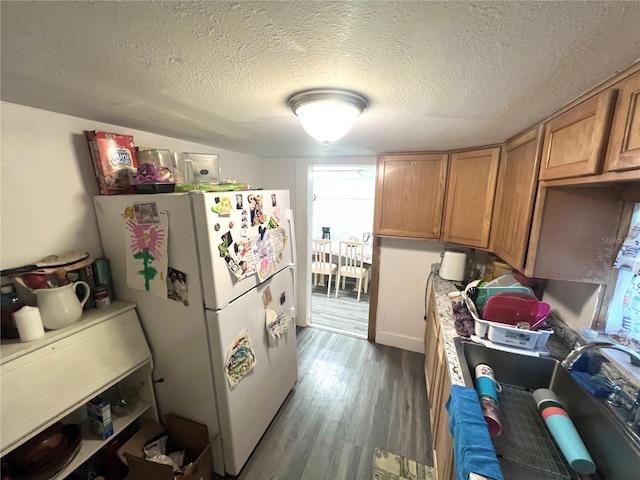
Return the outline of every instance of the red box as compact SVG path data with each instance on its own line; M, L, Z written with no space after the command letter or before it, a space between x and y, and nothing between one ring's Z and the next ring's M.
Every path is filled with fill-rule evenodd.
M95 173L98 181L99 193L103 195L124 194L134 193L133 183L137 172L138 165L133 136L99 131L86 131L85 134L88 141L93 160Z

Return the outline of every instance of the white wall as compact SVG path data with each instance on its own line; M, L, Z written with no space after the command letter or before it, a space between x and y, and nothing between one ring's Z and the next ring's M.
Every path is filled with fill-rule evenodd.
M86 251L97 257L103 254L91 196L98 193L91 157L83 131L96 129L132 134L136 145L170 149L174 151L191 151L220 154L222 178L232 177L257 187L262 185L262 160L256 157L113 125L3 102L1 107L0 208L1 218L0 253L0 268L10 268L34 262L50 254L61 254L73 251Z
M408 350L424 353L425 295L427 279L433 263L440 263L440 255L444 244L434 241L405 240L383 238L381 241L379 287L379 295L376 326L376 342Z

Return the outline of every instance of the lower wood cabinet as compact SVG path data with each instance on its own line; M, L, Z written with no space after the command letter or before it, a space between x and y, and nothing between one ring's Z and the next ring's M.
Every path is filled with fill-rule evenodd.
M450 480L455 478L453 463L453 442L448 425L448 413L446 409L446 403L450 395L451 383L443 340L441 335L439 318L433 288L429 293L427 323L425 327L425 377L430 408L430 419L432 432L433 454L434 467L438 480Z
M441 376L440 400L441 402L440 411L437 417L436 431L438 432L437 438L434 442L434 450L433 454L434 462L434 466L439 480L449 480L455 478L453 463L453 440L449 430L449 419L445 404L449 397L451 389L451 383L450 378L447 372L443 372Z

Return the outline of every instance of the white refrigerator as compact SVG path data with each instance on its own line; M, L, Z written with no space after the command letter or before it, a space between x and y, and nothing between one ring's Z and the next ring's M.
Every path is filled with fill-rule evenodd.
M139 316L153 354L155 390L160 414L174 413L207 425L212 442L216 474L238 474L297 380L295 316L295 233L288 191L257 190L238 192L96 196L94 203L105 255L110 261L116 298L136 302ZM162 225L161 234L151 235L153 241L162 240L166 250L156 249L148 264L167 266L154 269L152 282L166 281L166 295L135 280L142 270L132 266L141 259L131 255L137 244L130 237L138 226L138 222ZM186 282L172 284L178 274Z

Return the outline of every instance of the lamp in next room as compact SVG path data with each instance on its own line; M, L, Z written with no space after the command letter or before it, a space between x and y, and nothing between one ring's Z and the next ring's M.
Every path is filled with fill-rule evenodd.
M292 110L299 118L303 127L309 135L327 145L332 142L341 138L351 129L354 119L362 113L368 106L367 100L361 95L351 91L336 89L314 89L296 93L288 99L288 104Z

